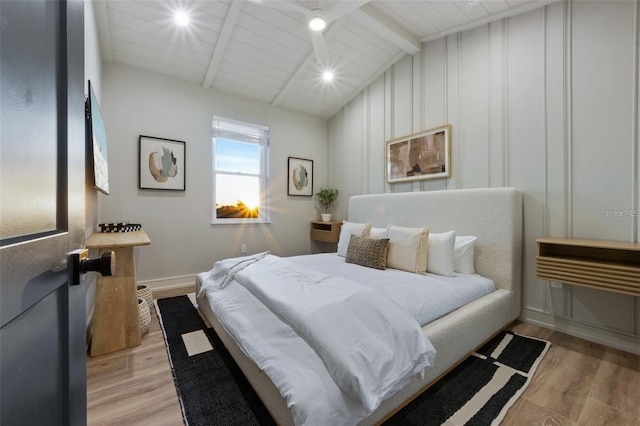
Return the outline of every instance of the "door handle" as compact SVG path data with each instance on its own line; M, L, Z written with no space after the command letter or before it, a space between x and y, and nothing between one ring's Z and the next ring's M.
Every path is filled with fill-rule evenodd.
M80 285L80 276L88 272L97 272L104 276L112 276L115 272L116 260L115 251L104 252L97 258L93 259L89 259L89 249L80 249L69 253L71 269L71 285Z
M91 271L100 273L103 276L111 276L115 273L116 257L114 250L109 252L103 252L99 258L91 259L80 259L80 272L83 274Z

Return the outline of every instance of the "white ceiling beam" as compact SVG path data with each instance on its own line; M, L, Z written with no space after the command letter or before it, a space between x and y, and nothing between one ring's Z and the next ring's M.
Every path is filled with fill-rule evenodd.
M313 47L312 50L284 86L271 104L275 106L278 106L297 82L307 68L316 62L316 57ZM334 37L334 36L342 25L340 20L334 22L324 34L325 40L328 40Z
M417 38L403 27L382 13L370 4L368 4L348 14L350 18L364 26L407 53L412 55L421 51L421 43Z
M111 44L110 41L110 34L107 4L107 0L93 0L94 10L95 17L102 60L107 63L111 63L113 61Z
M246 0L234 0L230 2L230 6L224 21L224 23L206 72L202 85L206 88L210 88L221 63L223 57L225 53L232 34L245 1Z

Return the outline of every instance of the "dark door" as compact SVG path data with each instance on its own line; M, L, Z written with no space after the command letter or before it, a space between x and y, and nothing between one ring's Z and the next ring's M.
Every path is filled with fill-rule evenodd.
M0 0L0 422L1 426L24 425L86 425L86 400L85 285L70 286L65 254L84 245L84 183L85 161L83 2L78 0L61 1L41 0Z

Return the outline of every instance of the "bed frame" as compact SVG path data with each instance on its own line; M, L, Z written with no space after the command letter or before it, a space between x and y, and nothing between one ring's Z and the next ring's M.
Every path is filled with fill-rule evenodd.
M348 220L354 222L369 223L374 227L385 227L389 224L416 227L428 227L432 233L456 230L456 235L473 235L477 237L474 258L476 272L493 280L496 284L497 290L423 327L423 331L437 350L437 356L434 365L426 369L423 379L418 375L404 388L384 401L370 417L362 421L360 425L378 424L388 418L458 364L470 354L518 317L520 313L521 283L522 194L514 188L484 188L474 189L383 194L353 196L349 200ZM242 351L217 320L204 296L198 302L201 311L211 324L278 424L283 425L293 425L293 419L284 399L268 377ZM201 285L196 282L197 291Z

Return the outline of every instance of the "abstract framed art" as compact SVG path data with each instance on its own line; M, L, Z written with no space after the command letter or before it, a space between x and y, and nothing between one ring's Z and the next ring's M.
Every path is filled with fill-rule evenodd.
M297 196L313 196L313 161L311 160L292 157L288 157L288 175L287 194Z
M451 126L447 124L442 126L387 141L385 151L386 182L395 183L419 180L450 177L451 152L450 143Z
M139 189L151 189L185 191L185 186L186 146L185 142L176 140L139 135Z

